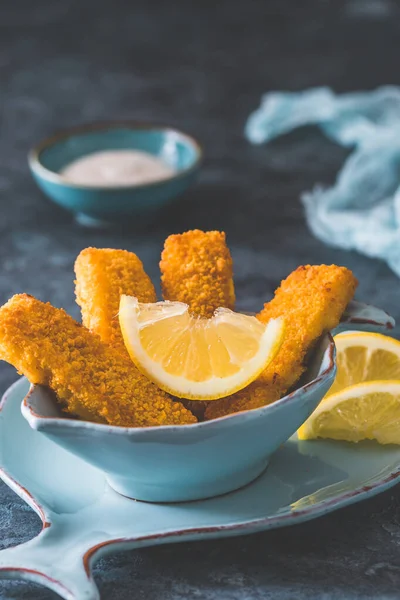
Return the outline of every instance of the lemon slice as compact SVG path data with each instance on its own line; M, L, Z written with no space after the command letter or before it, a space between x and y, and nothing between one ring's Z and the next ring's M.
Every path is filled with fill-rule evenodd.
M400 444L400 381L394 380L390 381L376 381L358 384L347 388L323 400L311 416L301 427L298 432L299 439L327 438L355 442L363 440L376 440L382 444Z
M328 392L328 396L338 392L349 386L364 382L378 380L400 380L400 342L388 336L375 333L352 332L338 335L334 337L337 354L337 373L334 383Z
M120 301L119 320L126 347L133 361L140 370L161 388L177 397L204 400L214 400L231 394L243 388L253 381L275 356L282 342L284 325L282 319L270 320L266 326L254 317L241 314L222 308L216 310L214 315L211 319L200 318L190 314L186 304L178 302L141 303L134 297L123 295Z

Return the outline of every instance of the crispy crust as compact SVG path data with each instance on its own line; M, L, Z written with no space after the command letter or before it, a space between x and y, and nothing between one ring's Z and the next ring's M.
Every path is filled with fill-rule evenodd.
M285 317L285 338L281 348L276 357L260 376L256 383L242 391L224 399L210 403L206 410L206 420L232 413L255 408L268 404L282 397L300 378L306 368L306 359L314 344L323 333L336 328L347 305L354 296L357 281L350 270L336 265L328 266L324 265L312 266L308 265L299 267L283 281L270 302L265 304L263 309L256 317L265 323L272 318Z
M77 302L81 309L83 324L100 337L103 342L112 345L130 365L133 365L125 346L119 323L118 316L120 298L122 294L136 296L140 302L157 302L156 292L152 282L144 270L142 262L134 253L123 250L86 248L78 256L75 263L76 286L75 290Z
M165 300L178 301L188 304L192 313L196 314L202 317L211 317L218 307L234 308L235 300L232 259L225 240L225 233L216 231L205 232L198 230L194 230L181 234L169 236L165 242L160 264L163 295Z
M144 270L142 262L134 253L123 250L90 248L86 248L78 256L75 263L76 285L75 291L77 304L81 307L82 321L85 326L99 335L103 342L125 349L118 319L119 301L122 294L136 296L140 302L156 302L156 291L150 279Z
M191 423L196 421L195 417L179 403L173 401L145 377L115 349L104 344L97 336L75 321L62 310L41 302L25 294L13 296L0 310L0 358L12 364L33 383L48 385L55 393L67 412L85 418L120 426L137 427Z

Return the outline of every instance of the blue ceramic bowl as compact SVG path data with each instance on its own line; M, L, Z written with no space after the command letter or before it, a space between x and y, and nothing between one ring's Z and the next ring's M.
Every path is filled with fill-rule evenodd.
M39 187L49 198L61 206L76 214L79 221L87 225L147 218L176 198L194 181L202 161L202 151L198 142L189 136L173 128L136 122L110 122L84 125L57 134L45 140L30 151L28 159L31 171ZM157 182L140 185L125 185L101 187L88 186L71 183L59 173L66 165L79 158L98 151L127 149L140 150L159 157L177 172L173 176Z
M56 443L103 471L111 487L122 495L141 500L156 502L188 501L216 496L242 487L260 475L267 466L271 456L300 426L310 415L330 388L336 371L334 342L330 334L325 334L320 340L311 360L301 387L273 404L257 409L234 414L206 422L189 425L140 428L124 428L76 420L62 415L53 395L47 388L33 385L22 405L22 412L32 428L41 432ZM393 320L382 311L353 303L341 328L363 329L392 328Z
M293 434L317 406L332 384L336 369L334 360L335 348L331 335L326 335L321 342L309 373L308 382L293 393L270 405L259 409L235 414L210 421L191 425L138 428L124 428L81 421L63 417L52 393L45 387L33 385L22 406L22 412L30 425L57 443L105 472L108 482L114 490L123 495L140 500L156 502L169 502L195 500L219 495L241 487L252 481L264 471L274 451Z

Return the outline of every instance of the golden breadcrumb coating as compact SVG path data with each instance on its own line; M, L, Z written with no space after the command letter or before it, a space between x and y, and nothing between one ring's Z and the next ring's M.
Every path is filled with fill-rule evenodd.
M12 364L33 383L47 385L54 391L67 412L85 418L90 415L93 420L121 426L138 427L192 423L196 421L195 417L179 403L173 401L144 376L115 349L103 343L97 336L75 321L65 312L25 294L13 296L0 310L0 358Z
M126 349L119 323L118 317L120 298L122 294L136 296L140 302L157 302L155 289L150 279L145 272L141 261L134 253L123 250L86 248L78 256L75 263L76 284L75 291L77 302L81 309L83 324L94 333L98 334L102 341L113 346L128 363L129 367L133 365L132 361Z
M272 299L256 317L265 324L272 318L285 317L285 335L283 343L276 357L252 385L238 393L218 401L210 402L206 410L206 418L210 419L232 413L259 407L279 399L297 382L305 370L307 357L314 344L323 333L336 328L347 305L354 296L357 282L351 271L344 267L323 265L315 266L308 265L299 267L284 280Z
M169 236L165 242L160 264L163 295L165 300L178 301L188 304L191 312L202 317L212 317L215 310L220 307L233 309L235 300L232 259L225 240L225 233L217 231L204 232L199 230L193 230L181 234Z
M76 300L81 309L83 324L89 329L99 335L102 341L120 347L125 351L125 347L119 325L118 315L120 298L122 294L134 296L141 302L156 302L156 292L151 280L145 272L141 261L134 253L123 250L110 249L86 248L78 256L75 263L76 285Z

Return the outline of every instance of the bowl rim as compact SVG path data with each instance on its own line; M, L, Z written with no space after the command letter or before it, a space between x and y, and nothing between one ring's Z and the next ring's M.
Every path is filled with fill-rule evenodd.
M211 430L215 428L230 426L239 421L247 421L259 418L278 410L284 405L302 396L310 390L323 384L329 377L334 376L336 369L336 346L331 332L326 332L320 339L320 344L326 339L327 345L321 358L321 365L327 355L328 364L315 378L269 405L263 406L257 409L246 410L209 420L190 424L153 426L147 427L124 427L88 421L67 417L48 417L37 414L33 409L29 401L38 386L33 383L22 402L22 413L33 428L43 430L49 426L84 429L117 435L124 435L141 436L153 433L160 434L167 432L186 432L194 430Z
M179 180L195 172L203 162L204 154L203 148L196 138L175 127L157 121L133 120L116 120L96 121L59 130L44 139L33 147L28 154L28 163L31 170L40 177L48 181L65 187L90 191L109 191L135 189L135 190L158 187L168 182ZM142 184L117 184L110 186L83 184L76 184L58 173L49 169L42 164L40 157L42 152L62 140L68 139L80 134L101 131L105 131L122 128L136 130L172 132L179 138L195 149L196 157L192 165L184 169L178 171L174 174L155 181Z

